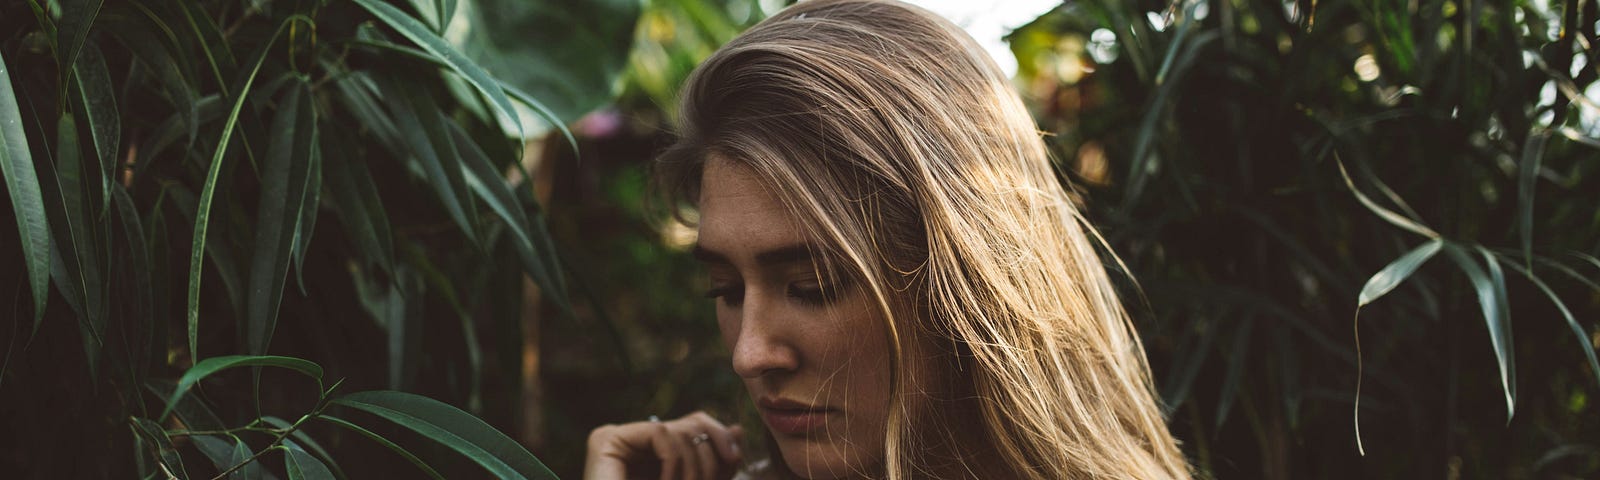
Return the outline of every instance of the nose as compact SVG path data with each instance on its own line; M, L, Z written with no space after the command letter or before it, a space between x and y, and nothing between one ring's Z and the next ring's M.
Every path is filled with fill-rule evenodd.
M800 359L786 329L781 306L767 300L770 296L749 291L739 314L737 330L733 336L734 343L731 347L734 371L743 378L752 379L764 376L791 372L797 369Z

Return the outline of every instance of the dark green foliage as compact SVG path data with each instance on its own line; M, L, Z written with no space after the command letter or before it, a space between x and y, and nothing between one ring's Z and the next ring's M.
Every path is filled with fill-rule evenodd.
M485 23L483 12L453 20L456 10L481 12L502 2L442 0L253 0L0 0L0 155L8 219L0 230L0 289L7 318L31 319L7 324L6 361L0 369L7 451L0 456L7 478L358 478L426 474L438 477L554 478L533 455L503 434L511 411L480 418L483 369L479 330L516 322L522 296L474 294L489 279L532 279L548 303L570 313L564 270L526 179L520 155L524 138L537 138L580 113L610 98L639 11L625 0L600 14L555 1L517 2L525 9L493 17L514 24L561 24L593 38L579 56L551 42L518 46L524 56L543 56L540 62L485 62L477 45L447 41L451 27L473 32L473 42L514 43L518 33ZM417 466L347 460L404 445ZM342 411L374 412L350 422L325 415Z
M1589 402L1600 389L1600 363L1595 362L1600 271L1588 260L1600 253L1600 119L1595 2L1275 0L1070 2L1011 35L1026 90L1066 177L1079 186L1090 212L1140 284L1132 304L1175 430L1201 473L1220 478L1587 478L1599 474L1600 412Z

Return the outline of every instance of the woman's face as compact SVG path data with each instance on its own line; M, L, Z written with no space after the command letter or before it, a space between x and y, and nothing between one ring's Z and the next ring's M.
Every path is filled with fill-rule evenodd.
M840 278L820 278L813 264L814 239L807 237L799 223L746 166L713 156L704 169L699 209L701 217L695 256L707 265L721 333L733 357L733 365L756 403L787 464L795 473L808 478L830 478L872 475L882 463L890 392L890 359L886 326L865 293L854 285L839 284Z

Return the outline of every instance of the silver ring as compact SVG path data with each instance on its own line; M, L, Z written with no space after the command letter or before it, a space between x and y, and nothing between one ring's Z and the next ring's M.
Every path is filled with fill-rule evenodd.
M650 415L647 420L652 423L660 423L661 420L660 420L658 416L654 415Z
M709 441L710 437L708 433L699 433L691 438L691 444L697 446L708 441Z

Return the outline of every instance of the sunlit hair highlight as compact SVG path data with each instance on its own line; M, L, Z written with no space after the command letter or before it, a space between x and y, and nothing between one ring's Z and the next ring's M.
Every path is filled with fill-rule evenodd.
M890 331L894 390L882 475L888 478L1066 479L1071 478L1189 478L1189 470L1159 411L1144 353L1092 241L1095 236L1052 169L1034 123L999 68L970 37L944 19L917 8L891 1L811 0L792 6L737 37L695 70L682 93L678 141L657 160L658 182L675 202L696 202L707 159L724 159L747 166L766 183L816 241L833 268L855 281L882 310Z

